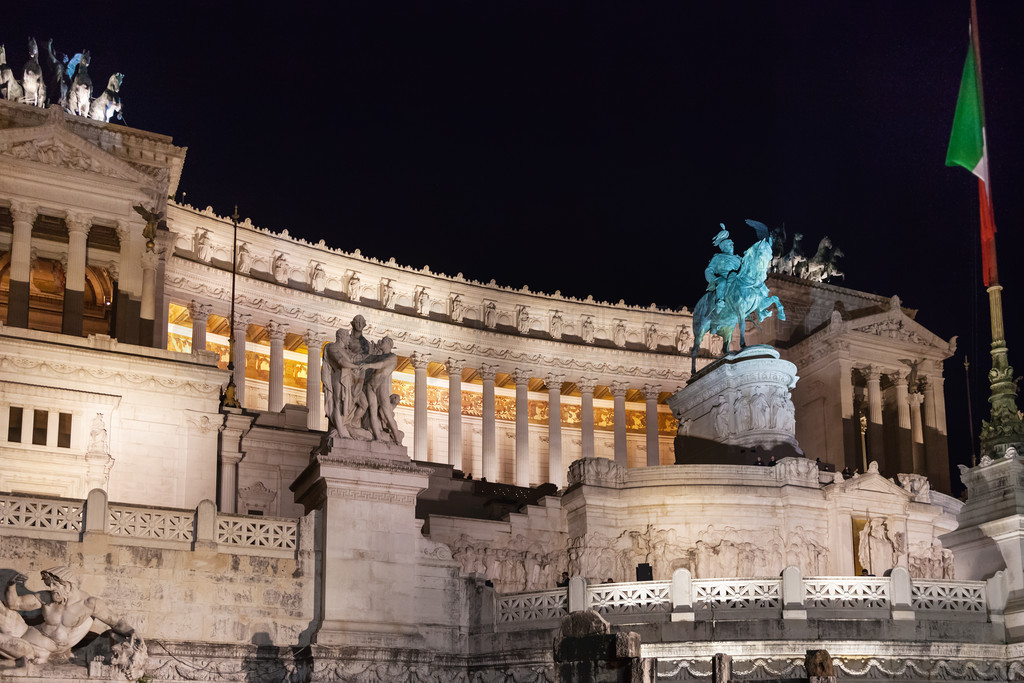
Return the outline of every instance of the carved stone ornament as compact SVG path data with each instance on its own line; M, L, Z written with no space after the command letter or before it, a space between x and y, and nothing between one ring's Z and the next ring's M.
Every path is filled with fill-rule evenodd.
M620 487L624 484L626 475L626 468L619 465L613 460L605 458L596 457L579 459L570 464L568 474L568 485L580 484L609 487Z
M289 282L290 276L290 270L286 255L280 252L276 252L273 259L272 266L272 273L274 278L278 283L285 284Z
M581 322L581 337L584 342L590 344L594 343L596 336L595 329L592 317L586 315Z

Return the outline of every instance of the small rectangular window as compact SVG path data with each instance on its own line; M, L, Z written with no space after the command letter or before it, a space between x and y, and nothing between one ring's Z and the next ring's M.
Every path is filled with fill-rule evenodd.
M32 443L36 445L46 445L48 415L48 411L40 410L34 410Z
M57 446L63 448L71 448L71 436L72 414L68 413L60 413L58 423L58 439Z
M20 443L22 440L23 407L19 407L11 406L9 413L9 425L7 438L9 442Z

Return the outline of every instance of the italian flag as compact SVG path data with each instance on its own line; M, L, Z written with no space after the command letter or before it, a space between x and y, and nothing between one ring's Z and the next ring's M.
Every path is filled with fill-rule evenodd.
M988 155L985 134L983 103L981 94L979 62L973 41L969 46L963 73L946 160L946 166L962 166L978 176L983 270L983 280L986 287L998 283L997 268L995 254L995 229L989 183Z

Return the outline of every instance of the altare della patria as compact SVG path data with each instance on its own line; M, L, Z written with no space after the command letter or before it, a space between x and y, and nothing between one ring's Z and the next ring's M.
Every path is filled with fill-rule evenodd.
M897 295L881 296L843 287L839 247L823 236L815 247L758 221L700 228L707 289L690 293L693 310L632 306L500 286L379 259L175 201L186 154L168 135L120 126L122 73L92 81L88 51L69 57L33 39L24 69L0 54L0 681L491 681L1012 680L1024 678L1024 483L1019 424L1003 353L979 462L961 471L967 502L951 497L943 366L957 346L924 328Z

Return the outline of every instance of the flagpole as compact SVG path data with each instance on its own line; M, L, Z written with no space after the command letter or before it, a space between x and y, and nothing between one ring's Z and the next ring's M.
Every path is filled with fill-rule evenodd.
M985 205L987 201L987 217L992 223L992 232L987 244L982 243L982 250L989 249L988 258L991 265L988 274L987 290L989 301L992 340L991 344L992 368L989 374L990 388L990 420L982 422L981 447L983 453L993 451L994 447L1019 443L1024 437L1024 426L1018 413L1015 388L1013 384L1013 368L1009 365L1001 296L1002 287L998 281L991 180L991 161L986 143L987 177L983 180L979 177L979 200L982 204L982 222L986 219ZM983 95L979 29L976 0L971 0L971 37L981 119L984 123L984 99Z

